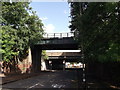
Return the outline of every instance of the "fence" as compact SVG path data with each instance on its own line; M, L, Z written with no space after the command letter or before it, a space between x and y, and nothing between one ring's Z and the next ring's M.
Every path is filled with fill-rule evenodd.
M70 37L74 37L74 33L73 32L69 32L67 33L46 33L44 36L44 38L57 38Z

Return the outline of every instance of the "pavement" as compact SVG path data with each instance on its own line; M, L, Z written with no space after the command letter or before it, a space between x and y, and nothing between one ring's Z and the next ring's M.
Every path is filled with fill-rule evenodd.
M28 78L39 75L41 74L35 73L32 74L14 74L8 75L0 74L0 77L2 81L0 84L2 85L13 82L24 79Z

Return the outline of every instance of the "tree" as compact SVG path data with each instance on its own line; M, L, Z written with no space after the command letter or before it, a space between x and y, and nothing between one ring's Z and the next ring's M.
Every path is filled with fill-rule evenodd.
M2 49L0 49L2 53L2 57L3 57L5 61L8 61L12 59L14 55L15 56L18 55L19 52L14 50L14 45L18 44L15 42L15 41L17 37L16 34L15 29L14 29L9 26L3 26L1 30L0 28L0 34L1 32L2 36L0 39L2 44Z
M119 48L120 44L119 42L120 38L120 32L119 27L120 25L119 21L120 17L119 18L120 10L120 2L100 3L84 3L72 2L71 5L71 24L70 26L71 30L76 32L78 34L74 34L76 35L76 40L78 40L81 49L81 45L85 46L84 47L84 50L85 58L87 61L90 60L96 60L101 62L110 61L119 61L120 59L120 51L119 53L120 47Z
M25 58L27 56L28 52L28 48L34 44L39 40L41 39L43 34L44 34L43 25L40 19L39 18L29 5L31 3L25 2L11 2L13 3L7 2L2 2L2 17L0 18L2 22L1 25L2 27L0 31L2 34L2 38L1 36L2 42L1 40L2 48L1 50L0 50L3 55L2 60L10 62L12 60L13 60L17 63L18 58L21 59Z
M47 55L45 50L42 50L42 55L44 60L47 60L48 59L48 55Z

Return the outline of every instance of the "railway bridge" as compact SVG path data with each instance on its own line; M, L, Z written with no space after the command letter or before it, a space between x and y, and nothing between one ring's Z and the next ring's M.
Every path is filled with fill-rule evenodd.
M74 39L74 34L72 33L51 33L49 34L45 34L43 39L39 41L31 48L32 60L32 66L33 72L40 72L41 70L41 54L42 50L78 50L78 44ZM62 59L63 61L63 59L67 61L76 61L76 60L78 61L80 57L81 56L66 56L68 57L61 56L57 57L59 56L51 56L53 57L49 57L51 58L49 59L53 61L52 65L56 67L58 65L55 65L55 63L60 64L60 60Z

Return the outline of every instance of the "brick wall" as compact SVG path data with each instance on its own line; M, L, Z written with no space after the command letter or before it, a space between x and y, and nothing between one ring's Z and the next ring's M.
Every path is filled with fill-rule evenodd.
M32 59L31 54L31 50L29 48L29 54L27 58L22 61L19 61L18 64L19 69L23 72L21 73L30 73L31 69Z

